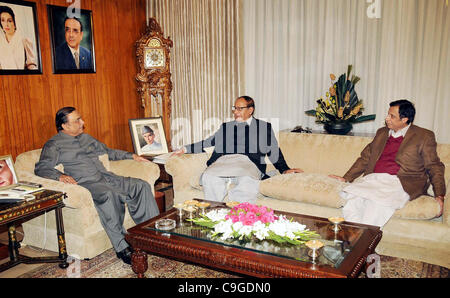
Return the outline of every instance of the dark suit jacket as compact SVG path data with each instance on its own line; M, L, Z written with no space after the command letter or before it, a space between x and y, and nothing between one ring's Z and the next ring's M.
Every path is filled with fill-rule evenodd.
M214 150L210 158L207 162L208 167L220 157L227 154L242 154L247 156L258 168L264 175L263 179L270 177L265 174L266 168L265 157L266 155L278 171L281 173L289 169L289 168L279 147L274 132L270 123L257 119L253 118L250 126L245 123L239 123L234 121L223 123L217 132L212 136L205 140L186 146L187 153L197 153L204 152L204 148L214 146Z
M55 57L56 65L56 69L61 70L73 69L77 69L75 61L67 43L64 43L57 47L55 52L56 58ZM80 69L92 69L92 59L91 52L87 49L81 46L80 47L80 54L79 59L80 65Z
M406 134L401 144L396 156L396 162L400 165L400 169L397 174L403 188L410 196L410 201L426 193L431 182L435 196L445 195L446 189L444 175L444 165L440 160L437 154L435 137L432 131L413 125L411 125ZM386 126L378 130L372 142L365 147L360 156L344 176L347 181L351 182L362 174L367 175L373 172L375 165L383 151L389 136L389 130Z

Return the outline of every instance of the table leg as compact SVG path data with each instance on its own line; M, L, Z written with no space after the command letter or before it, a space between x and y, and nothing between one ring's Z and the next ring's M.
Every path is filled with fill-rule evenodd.
M138 248L133 251L131 258L132 264L132 269L138 276L138 278L145 278L144 274L148 268L148 264L147 255L145 252Z
M20 246L21 245L17 242L16 233L16 228L14 224L12 224L8 226L8 235L9 243L8 248L9 246L9 252L10 260L13 262L17 261L19 256L19 252L18 249Z
M68 257L66 248L65 235L63 221L62 212L62 208L58 208L54 210L56 211L55 212L57 231L58 242L59 254L59 259L63 261L63 262L59 264L59 267L64 269L68 267L69 265L67 262L67 257Z

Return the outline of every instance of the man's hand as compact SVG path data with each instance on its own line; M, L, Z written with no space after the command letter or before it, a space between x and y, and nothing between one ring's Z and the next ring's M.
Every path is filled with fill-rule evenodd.
M342 182L345 182L346 181L343 177L331 174L327 176L338 180Z
M301 169L297 168L292 168L294 169L290 169L283 172L282 174L296 173L300 173L305 172Z
M66 175L62 174L59 178L59 181L70 184L77 184L77 183L73 177Z
M170 155L172 156L177 155L181 155L185 153L186 152L185 147L183 147L175 151Z
M133 154L133 160L141 162L150 162L149 160L143 157L136 155L138 154Z
M442 196L437 196L439 197L435 197L436 201L439 203L440 207L440 212L438 216L436 217L440 217L443 213L444 205L444 197Z

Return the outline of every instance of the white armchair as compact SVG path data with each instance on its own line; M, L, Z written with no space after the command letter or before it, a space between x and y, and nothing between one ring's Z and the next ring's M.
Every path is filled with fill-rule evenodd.
M66 207L62 209L67 250L68 254L81 259L92 258L112 247L109 239L101 224L90 193L87 189L77 185L67 184L57 181L39 177L34 174L35 163L39 160L41 149L37 149L20 154L16 159L15 167L19 180L35 182L42 184L44 188L65 192L67 197L64 201ZM23 223L24 237L22 244L29 245L57 252L58 248L56 232L56 221L54 211ZM154 194L154 183L158 179L160 170L158 166L151 162L145 163L132 160L109 161L106 154L99 157L106 169L118 175L139 178L148 182L151 186ZM127 229L135 225L127 210L123 225ZM63 172L63 166L58 164L57 169Z

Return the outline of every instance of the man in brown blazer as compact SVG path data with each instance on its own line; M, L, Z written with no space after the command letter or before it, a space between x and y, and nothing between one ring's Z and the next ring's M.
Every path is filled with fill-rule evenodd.
M376 134L372 142L366 146L359 157L343 177L332 175L329 176L347 182L352 182L362 174L365 176L375 173L386 173L397 176L404 191L409 196L409 200L413 200L426 193L431 182L435 198L441 207L441 215L443 210L443 202L446 191L444 175L444 165L437 156L435 135L432 131L416 126L412 124L415 114L415 109L412 103L407 100L399 100L390 103L390 107L385 120L386 126L379 129Z

